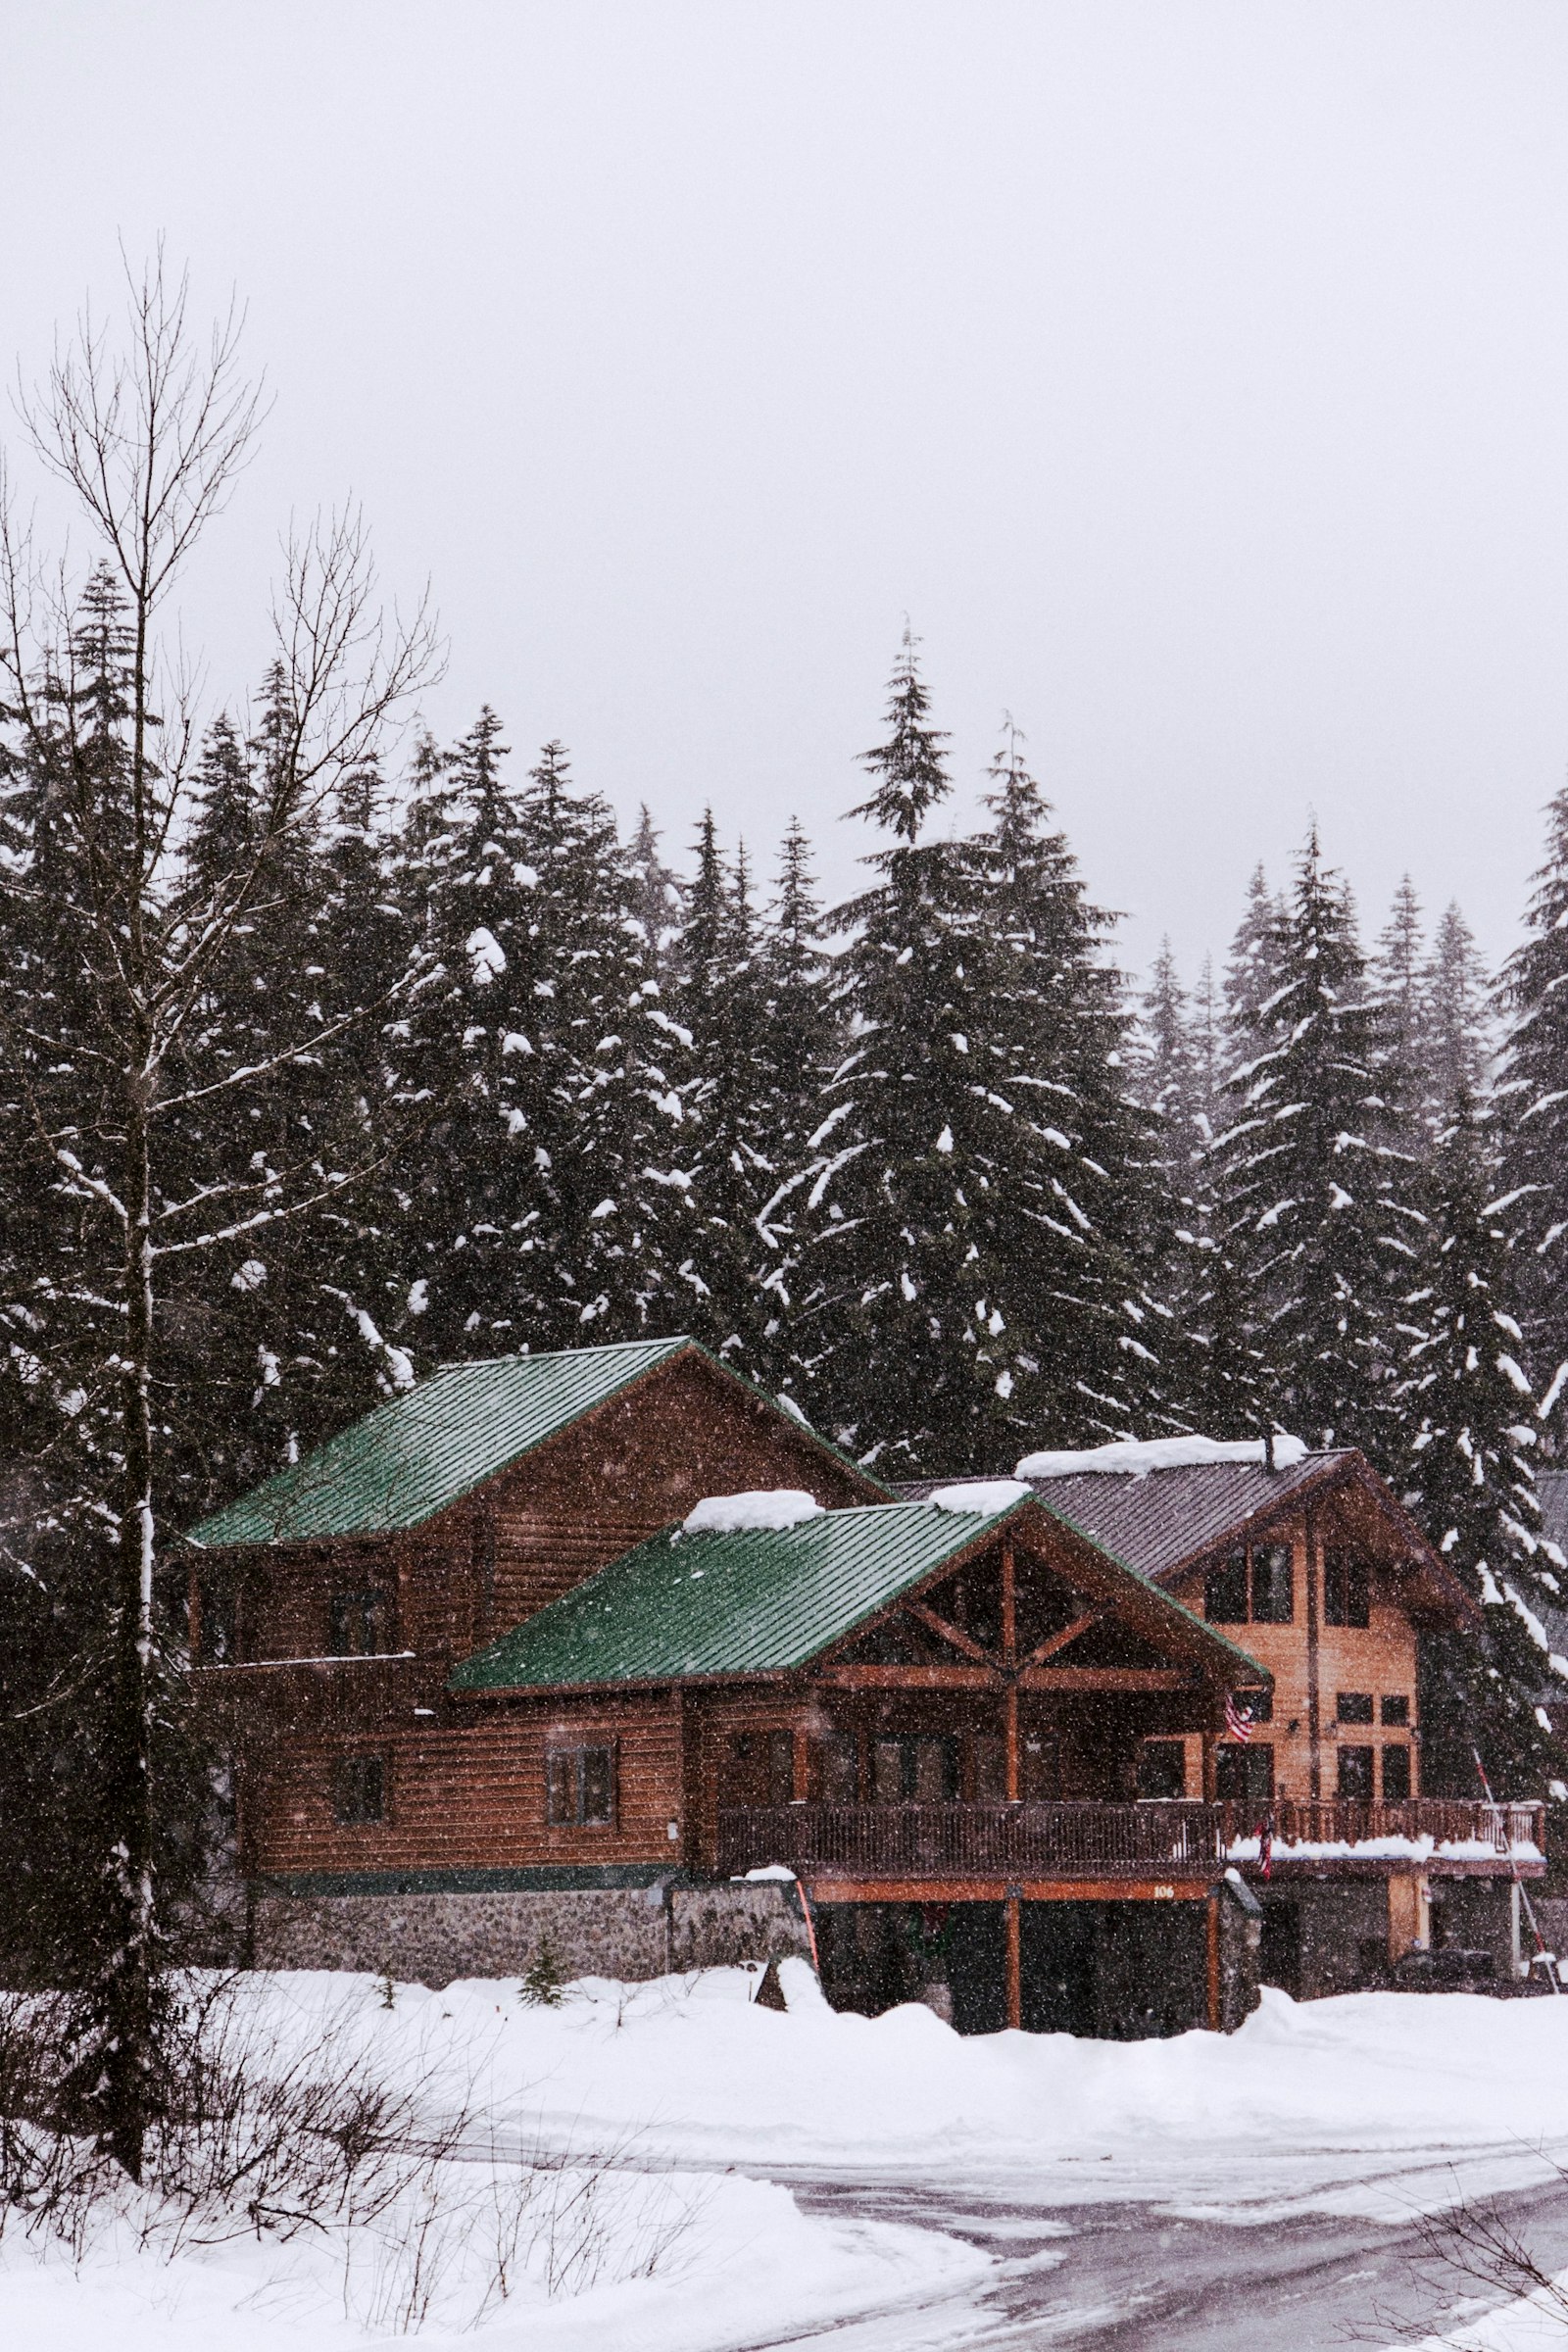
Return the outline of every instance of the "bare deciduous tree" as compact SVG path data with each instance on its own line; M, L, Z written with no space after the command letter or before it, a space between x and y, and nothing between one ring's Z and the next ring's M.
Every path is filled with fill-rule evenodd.
M160 1181L161 1138L172 1115L201 1097L253 1085L281 1063L318 1052L331 1027L291 1039L270 1062L229 1069L192 1092L168 1076L216 964L258 905L276 852L377 743L393 711L435 673L439 649L424 602L409 621L382 615L365 525L349 511L290 536L271 618L282 735L271 746L256 829L225 871L196 876L180 855L189 827L200 715L190 681L159 662L156 625L207 526L220 513L255 443L262 402L239 368L239 318L232 309L204 341L189 322L187 282L168 275L161 253L130 285L124 337L112 339L88 313L21 412L29 447L81 512L125 620L124 696L112 715L115 759L105 766L102 711L83 717L65 566L45 580L0 481L0 716L9 719L17 760L52 777L64 856L46 875L27 867L3 881L63 941L90 1011L91 1035L20 1034L33 1009L0 1001L0 1045L62 1193L94 1205L106 1243L98 1275L122 1334L114 1354L121 1462L105 1718L98 1730L112 1815L105 1821L111 1958L100 1993L99 2109L107 2143L131 2177L139 2177L151 2098L158 1917L153 1872L150 1736L157 1645L154 1606L159 1268L162 1257L205 1249L301 1210L349 1181L353 1172L256 1167L184 1192ZM92 1067L91 1113L28 1077L65 1051Z

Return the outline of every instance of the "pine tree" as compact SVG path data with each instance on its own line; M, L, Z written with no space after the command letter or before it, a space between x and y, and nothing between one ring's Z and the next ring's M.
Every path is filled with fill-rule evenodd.
M1493 1025L1494 985L1470 929L1457 904L1450 903L1437 926L1431 955L1423 972L1423 1014L1427 1069L1435 1111L1452 1103L1463 1091L1482 1101L1490 1089L1494 1055Z
M1508 1229L1517 1246L1519 1311L1527 1336L1528 1358L1555 1397L1565 1392L1555 1368L1568 1363L1568 786L1548 804L1547 857L1537 874L1527 919L1527 937L1505 964L1500 992L1507 1021L1497 1085L1497 1101L1505 1138L1501 1192L1506 1197Z
M1281 983L1281 926L1286 912L1283 901L1270 892L1263 866L1259 862L1250 879L1246 910L1234 937L1224 978L1225 1027L1230 1047L1228 1078L1267 1048L1272 1032L1266 1013Z
M1002 1377L1010 1427L1024 1445L1076 1443L1183 1426L1191 1374L1183 1339L1163 1293L1174 1240L1173 1200L1161 1160L1161 1131L1135 1101L1133 1029L1121 977L1105 954L1110 917L1089 903L1072 852L1021 752L1021 737L1008 718L984 800L992 825L970 848L980 937L991 948L975 1016L991 1157L979 1204L994 1291L1013 1352Z
M695 1295L693 1322L711 1348L756 1375L762 1372L767 1308L762 1294L762 1247L755 1219L777 1184L760 1131L767 1090L763 1027L766 987L743 849L732 872L723 864L710 808L699 827L696 873L686 894L683 924L670 956L673 1016L691 1039L690 1079L683 1098L690 1134L681 1157L690 1179L691 1246L677 1272Z
M762 1335L769 1347L769 1366L790 1389L797 1383L792 1323L805 1224L803 1213L815 1134L825 1109L825 1090L843 1058L844 1036L833 999L833 976L808 841L798 820L792 818L780 848L777 877L761 945L762 993L758 1017L757 1059L759 1086L756 1126L758 1149L772 1181L755 1218L760 1250L758 1275L766 1312Z
M645 977L662 980L666 959L681 924L681 897L677 877L659 855L660 832L654 827L647 804L640 806L639 822L626 853L626 892L628 912L640 941Z
M908 630L889 685L888 740L862 757L873 790L856 812L869 815L891 842L867 858L878 880L833 919L853 936L839 966L838 1011L848 1033L848 1053L826 1089L806 1207L810 1223L796 1339L808 1408L847 1446L886 1469L928 1465L976 1466L995 1457L999 1437L997 1383L1008 1370L990 1353L1002 1319L987 1298L994 1285L971 1233L983 1099L969 1052L975 998L985 961L969 857L956 843L918 839L926 814L952 788Z
M1482 1606L1483 1634L1427 1637L1423 1645L1423 1784L1429 1794L1479 1794L1473 1750L1479 1749L1490 1783L1500 1795L1528 1796L1565 1773L1565 1756L1539 1702L1552 1676L1540 1611L1560 1603L1561 1555L1544 1542L1531 1458L1540 1438L1535 1398L1520 1360L1522 1335L1510 1302L1513 1251L1492 1201L1497 1178L1494 1141L1473 1098L1461 1087L1439 1144L1426 1188L1428 1218L1418 1287L1403 1304L1409 1355L1398 1400L1408 1433L1407 1478L1426 1532Z
M1247 1044L1260 1047L1228 1083L1236 1123L1216 1143L1222 1244L1250 1306L1245 1347L1270 1367L1273 1409L1312 1444L1358 1444L1385 1460L1396 1443L1391 1419L1388 1301L1406 1286L1410 1258L1409 1163L1383 1139L1380 1017L1364 994L1364 967L1343 880L1325 867L1314 831L1299 860L1287 913L1272 933L1253 940L1250 969L1273 967L1274 985L1267 998L1242 997L1236 1016Z

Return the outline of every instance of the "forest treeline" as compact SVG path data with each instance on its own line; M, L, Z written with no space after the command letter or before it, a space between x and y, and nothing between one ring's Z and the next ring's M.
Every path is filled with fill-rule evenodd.
M1434 1653L1425 1782L1473 1794L1475 1735L1502 1785L1538 1788L1560 1768L1539 1700L1548 1670L1538 1612L1557 1597L1558 1556L1543 1544L1531 1471L1559 1442L1568 1370L1568 792L1559 797L1522 948L1494 980L1455 907L1429 933L1408 883L1369 951L1348 889L1312 834L1278 888L1256 873L1224 969L1184 993L1168 952L1136 994L1013 728L1004 729L975 830L950 831L951 761L906 636L855 810L869 830L863 890L825 910L803 831L791 822L763 871L705 814L669 862L646 813L629 838L559 742L519 757L489 708L450 746L422 735L395 777L367 755L286 826L269 828L279 760L299 730L281 666L263 681L251 717L220 716L202 741L168 890L203 905L259 843L260 874L157 1063L161 1125L147 1215L162 1241L152 1381L160 1522L185 1525L442 1360L687 1331L885 1476L1007 1470L1024 1449L1187 1431L1236 1438L1274 1429L1366 1449L1486 1604L1486 1642ZM81 1620L122 1468L122 1301L98 1281L124 1112L106 1076L100 970L135 649L109 571L92 577L72 630L69 675L38 682L46 722L0 736L7 1035L0 1181L9 1688L44 1709L90 1650ZM34 1820L84 1780L62 1715L42 1716L19 1767Z

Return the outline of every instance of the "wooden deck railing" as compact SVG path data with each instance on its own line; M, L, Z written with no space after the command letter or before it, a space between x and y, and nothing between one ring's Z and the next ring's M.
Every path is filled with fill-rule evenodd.
M1482 1847L1501 1861L1527 1840L1544 1852L1544 1806L1531 1803L1501 1805L1414 1798L1401 1803L1280 1800L1271 1805L1203 1802L825 1805L808 1803L719 1812L717 1867L724 1876L770 1864L858 1876L940 1877L1048 1870L1054 1875L1096 1877L1162 1872L1198 1876L1223 1867L1240 1841L1256 1838L1268 1819L1276 1854L1295 1846L1366 1847L1388 1838Z

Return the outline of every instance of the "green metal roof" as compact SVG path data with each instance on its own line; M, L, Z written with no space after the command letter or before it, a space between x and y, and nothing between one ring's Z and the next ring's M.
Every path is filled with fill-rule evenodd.
M954 1513L918 1503L856 1506L826 1511L786 1530L688 1536L671 1527L641 1544L452 1671L450 1687L472 1690L569 1686L774 1672L801 1665L957 1555L1009 1513Z
M658 1364L695 1345L680 1338L474 1361L445 1366L190 1531L187 1541L208 1548L277 1544L396 1532L416 1528Z
M1016 1515L1054 1517L1031 1497L996 1513L957 1513L920 1502L860 1505L829 1510L784 1530L688 1536L673 1526L641 1544L456 1667L448 1687L477 1692L757 1675L799 1668L883 1610ZM1192 1647L1221 1650L1241 1670L1237 1682L1252 1687L1273 1679L1236 1644L1088 1536L1083 1542Z

